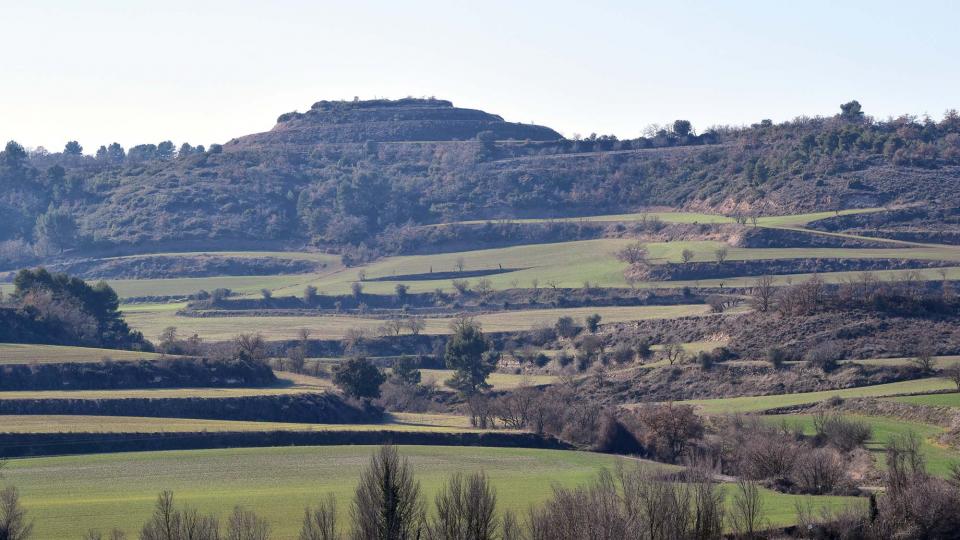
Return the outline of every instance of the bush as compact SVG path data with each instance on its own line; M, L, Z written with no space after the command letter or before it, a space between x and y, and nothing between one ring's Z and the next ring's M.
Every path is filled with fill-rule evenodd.
M828 444L844 452L848 452L864 445L872 436L872 427L865 422L849 419L840 414L819 412L814 415L813 420L817 441L823 444Z
M844 352L841 345L834 341L829 341L817 345L807 351L804 356L804 360L812 367L816 367L821 369L826 372L832 371L838 367L838 360L842 359Z

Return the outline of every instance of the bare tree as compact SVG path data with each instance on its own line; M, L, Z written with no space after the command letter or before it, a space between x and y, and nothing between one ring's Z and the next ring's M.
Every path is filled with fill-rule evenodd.
M741 478L737 480L730 511L731 528L742 538L751 539L758 538L758 532L764 529L762 502L759 488L755 482Z
M465 262L463 257L457 257L457 258L455 262L455 267L458 272L462 273L464 270L465 266Z
M424 318L419 316L410 316L406 321L406 325L410 332L414 335L419 335L421 331L425 330L426 324Z
M337 523L337 519L336 502L333 494L328 494L327 498L321 501L315 509L306 508L303 522L299 536L299 540L340 540L342 536L339 531Z
M683 249L680 254L681 260L684 264L689 263L693 259L695 255L693 251L689 249Z
M933 371L935 360L934 355L935 351L933 343L925 337L922 337L915 350L915 355L911 362L912 364L925 373Z
M362 471L360 481L355 493L351 514L354 533L353 537L357 540L414 540L420 537L423 531L424 515L424 504L421 496L419 483L414 479L412 470L406 459L401 459L395 447L388 445L380 448L372 457L366 468Z
M465 478L458 473L453 475L435 499L436 517L426 531L428 540L494 540L498 526L496 514L496 495L486 476L482 473L475 473Z
M235 507L227 522L227 530L224 540L269 540L269 533L270 529L269 524L265 519L259 517L253 512L239 507Z
M771 311L773 307L776 290L774 286L774 280L772 276L761 276L756 282L754 286L751 290L751 305L756 311L764 313Z
M33 523L26 520L26 511L21 507L19 499L19 493L15 487L10 486L0 492L0 539L7 540L25 540L29 539L32 533Z
M685 358L686 354L683 347L680 343L673 341L663 344L662 355L667 359L669 364L673 365L677 362Z
M715 250L714 255L716 259L718 264L724 263L727 258L729 254L728 248L724 246L719 248Z
M645 262L648 255L648 250L644 244L640 242L636 242L629 245L616 252L616 258L631 265Z
M952 364L944 370L945 375L957 386L958 392L960 392L960 362Z

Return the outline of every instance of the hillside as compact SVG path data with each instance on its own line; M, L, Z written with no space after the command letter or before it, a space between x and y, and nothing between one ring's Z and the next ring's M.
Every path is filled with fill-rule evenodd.
M372 252L396 252L391 239L418 234L415 225L467 219L568 216L634 211L653 205L713 213L774 214L921 203L920 214L930 213L951 232L957 220L942 220L956 213L960 180L960 118L952 111L939 122L905 117L878 122L864 115L855 102L844 105L844 113L828 118L802 118L779 125L764 121L745 128L716 128L698 135L682 120L652 136L623 141L609 135L569 141L547 127L506 122L498 116L433 99L406 99L396 101L318 102L306 113L284 113L272 130L206 148L169 143L101 148L94 157L69 153L29 152L11 141L0 158L0 262L8 269L73 250L114 254L161 250L280 248L312 244L337 251L363 244ZM897 230L896 221L884 223L887 229Z

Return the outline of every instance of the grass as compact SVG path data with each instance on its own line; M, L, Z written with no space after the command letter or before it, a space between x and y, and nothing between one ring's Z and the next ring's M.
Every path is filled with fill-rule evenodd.
M898 394L928 392L956 388L952 382L941 378L922 379L860 387L815 392L761 396L749 396L726 398L679 401L680 404L695 405L703 414L741 413L756 412L781 407L815 403L837 396L844 398L892 396Z
M658 219L666 223L735 223L735 218L723 215L689 212L657 211L633 213L562 218L544 218L510 219L502 221L513 223L575 222L631 222L652 219ZM837 212L830 211L802 214L760 217L757 225L768 226L803 226L811 222L839 215L848 215L875 212L885 210L882 208L869 208L865 209L850 209ZM451 223L455 224L482 224L492 220L471 220ZM428 225L435 228L444 224Z
M281 422L241 421L116 416L46 415L0 415L0 432L7 433L133 433L255 431L386 431L475 432L483 431L470 426L468 418L460 415L441 414L393 413L386 422L378 424L316 424Z
M904 403L917 405L937 407L951 407L960 408L960 393L954 392L950 393L929 394L923 395L905 396L890 398L892 400Z
M328 380L306 375L294 374L287 372L277 372L279 381L276 386L256 388L175 388L112 390L89 390L7 391L0 392L0 399L79 399L138 398L172 398L201 397L206 398L237 397L259 395L278 395L311 392L315 393L327 391L333 384Z
M121 350L68 346L0 343L0 365L9 364L44 363L83 362L98 362L106 358L118 361L127 361L144 359L153 360L160 358L160 354Z
M368 278L387 278L412 274L453 271L459 259L463 258L465 270L511 268L516 270L487 277L495 288L530 287L535 278L542 288L552 283L559 287L581 287L586 280L600 287L628 287L622 273L626 265L615 258L615 252L633 241L629 239L598 239L568 242L530 245L427 255L391 257L354 269L348 269L325 276L310 283L327 294L345 294L361 272ZM960 267L960 249L950 246L925 245L916 247L890 248L735 248L727 246L729 260L792 259L813 257L830 258L889 258L957 261ZM688 249L694 253L693 261L714 261L714 251L727 244L713 241L677 241L646 244L653 263L680 262L682 250ZM641 288L694 286L700 283L713 286L725 283L731 287L755 282L756 277L678 282L645 282L636 285ZM451 279L407 282L412 292L427 292L437 288L452 290ZM387 294L403 279L363 283L367 292ZM302 293L303 283L296 286L282 287L274 292L278 296ZM828 279L843 279L861 272L840 272L821 275ZM927 279L942 279L937 269L927 269L920 272ZM951 275L960 276L960 269L953 269ZM804 275L798 274L793 279L799 279Z
M894 437L913 432L921 439L921 451L926 461L928 473L947 478L950 474L950 465L960 462L960 452L940 445L932 439L946 430L941 427L915 422L880 417L856 415L846 415L851 419L858 420L870 425L873 431L872 437L866 445L873 455L875 460L883 469L884 465L884 450L887 443ZM813 425L813 415L802 415L766 416L765 420L778 423L783 421L801 428L805 434L811 435L815 433Z
M178 503L223 516L236 504L250 508L269 519L276 540L296 538L305 506L311 505L330 492L336 497L341 515L345 520L358 474L376 448L360 446L229 449L111 454L20 459L12 461L5 471L5 481L19 487L29 517L36 520L35 539L42 540L76 537L90 528L122 528L130 537L151 513L156 496L162 489L172 489ZM520 512L550 496L553 485L574 486L590 481L601 468L613 469L623 459L608 455L569 451L499 448L402 446L401 453L409 459L428 502L450 473L484 470L498 490L498 508ZM763 491L764 505L772 525L792 522L797 499L813 501L815 506L839 507L848 504L862 504L861 500L845 497L800 497Z
M325 339L338 339L343 337L348 330L358 328L374 336L385 320L344 315L340 316L275 316L223 317L178 317L174 310L157 310L141 311L134 308L125 312L125 318L132 327L143 332L148 339L155 339L167 326L176 326L180 335L199 334L203 339L213 341L231 339L241 332L259 332L267 339L296 339L300 328L310 329L312 338ZM617 322L646 319L672 318L706 313L709 308L705 304L688 305L569 308L495 312L479 315L474 318L481 323L485 331L492 332L527 330L543 324L553 324L560 316L570 316L580 320L593 313L601 314L604 322ZM424 334L448 334L453 319L448 317L425 319Z
M498 391L514 389L523 386L531 386L548 385L557 382L558 377L551 375L528 375L503 373L495 372L488 377L488 383L492 385L493 389ZM432 380L441 385L452 376L454 370L438 369L421 369L420 371L423 382Z

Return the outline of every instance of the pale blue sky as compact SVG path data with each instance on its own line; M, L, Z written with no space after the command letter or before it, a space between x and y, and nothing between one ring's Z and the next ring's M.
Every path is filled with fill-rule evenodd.
M700 130L712 124L745 124L769 117L779 122L800 115L833 115L842 101L857 98L867 113L879 117L908 113L940 117L947 108L960 108L960 3L928 1L581 2L419 1L398 2L240 1L39 0L3 3L0 32L3 55L0 83L0 138L59 151L68 139L78 139L88 152L114 140L126 145L165 140L207 144L270 128L280 113L307 109L315 100L434 95L464 107L481 108L510 120L546 124L568 135L595 132L635 138L645 125L687 118Z

